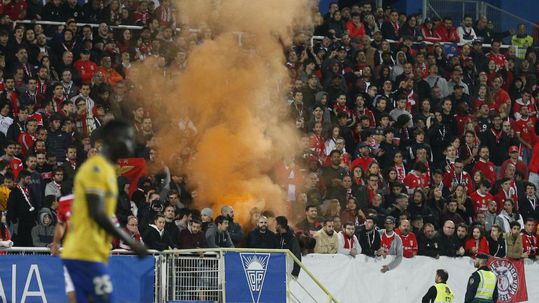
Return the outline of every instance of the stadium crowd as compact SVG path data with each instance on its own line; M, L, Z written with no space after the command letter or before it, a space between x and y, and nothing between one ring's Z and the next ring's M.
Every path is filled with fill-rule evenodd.
M210 208L196 209L196 196L180 170L159 167L158 173L141 178L133 192L126 177L118 177L120 192L116 218L133 237L153 249L222 247L289 248L298 256L312 252L378 256L473 256L482 253L500 257L536 259L538 243L536 224L539 219L537 188L539 184L539 142L538 137L539 63L534 43L524 24L514 33L493 31L492 23L483 16L476 20L466 15L463 20L419 19L388 8L376 8L368 1L340 1L331 4L327 15L318 16L321 22L307 35L303 32L283 56L292 80L288 103L290 115L301 135L303 149L295 159L286 160L276 167L272 176L283 188L293 211L289 224L287 218L264 209L251 208L249 226L240 226L234 219L234 208L225 205L217 215ZM132 63L151 57L163 58L166 67L183 69L191 47L213 37L210 29L185 34L175 32L176 22L170 1L111 1L91 0L82 6L72 0L50 0L44 7L40 1L11 0L0 3L0 139L1 149L0 176L1 246L51 246L61 197L70 193L77 168L100 148L96 135L103 124L114 118L130 119L137 133L137 155L155 165L156 147L152 138L158 130L153 115L131 95L129 72ZM61 26L15 23L21 19L59 21ZM113 29L108 25L143 25L141 30ZM511 46L501 49L503 38L510 38ZM398 259L381 269L385 272L398 264ZM98 27L80 26L76 22L96 23ZM324 37L310 45L311 35ZM116 242L114 247L129 249L124 243Z

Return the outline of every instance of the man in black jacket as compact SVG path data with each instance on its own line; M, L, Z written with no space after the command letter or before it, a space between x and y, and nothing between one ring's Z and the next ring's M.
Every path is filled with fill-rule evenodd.
M228 232L231 238L234 245L234 246L238 247L240 243L243 239L244 238L244 234L242 229L239 223L234 222L234 210L231 206L227 205L226 205L221 208L221 215L225 216L228 220L229 221Z
M50 121L50 130L48 134L47 141L47 151L52 154L56 156L58 162L64 162L66 154L65 153L66 149L69 144L68 136L61 128L64 118L59 114L56 113L51 116Z
M434 226L430 223L426 223L423 228L423 233L420 233L418 237L418 255L422 255L431 257L436 258L439 256L439 245L438 241L435 236L435 230Z
M376 230L375 225L376 227L375 220L371 217L367 217L365 221L363 226L360 226L356 232L356 237L357 237L361 247L361 253L371 257L377 256L377 253L381 246L381 240L380 233Z
M254 230L249 233L247 240L247 248L275 249L279 247L277 237L272 231L268 230L268 218L264 216L261 216L258 221L257 226Z
M292 229L288 225L288 221L286 217L282 216L278 216L276 219L277 226L276 224L277 235L279 243L279 249L289 249L301 262L301 251L298 239L294 235ZM298 277L300 271L300 267L298 263L294 262L293 270L291 274L295 277Z
M520 197L518 202L519 210L523 218L534 218L535 220L539 220L539 200L536 194L536 187L533 183L529 182L525 182L525 194Z
M443 226L443 230L436 235L436 237L439 247L439 255L442 256L454 257L459 256L464 256L464 249L461 245L455 234L456 227L454 222L450 220L446 220Z
M14 240L15 246L24 246L29 247L33 246L33 243L31 235L31 230L36 224L37 210L35 206L35 201L33 201L29 191L28 186L31 181L31 172L24 170L19 173L19 182L16 188L11 191L7 203L7 219L9 223L14 225Z

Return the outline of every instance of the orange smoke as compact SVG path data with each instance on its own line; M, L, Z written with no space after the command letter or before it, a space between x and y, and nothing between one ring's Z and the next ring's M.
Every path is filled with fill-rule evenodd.
M187 68L182 71L175 71L173 62L167 77L155 74L148 78L153 67L162 63L148 60L133 70L132 76L145 103L152 106L164 120L171 122L158 134L158 151L163 160L177 159L180 153L189 155L188 160L172 161L173 168L187 175L190 185L197 188L197 207L212 207L217 214L225 203L234 207L237 220L242 223L248 222L250 208L272 209L277 214L286 214L287 207L283 189L270 178L271 170L287 156L295 155L298 139L293 124L287 121L286 91L290 80L284 64L285 59L281 41L292 41L292 29L310 25L309 11L312 0L299 0L248 1L240 0L198 0L194 1L178 1L179 20L212 33L213 39L207 40L189 50ZM178 127L178 120L191 120L197 130L183 131ZM186 30L183 38L190 40L194 35Z

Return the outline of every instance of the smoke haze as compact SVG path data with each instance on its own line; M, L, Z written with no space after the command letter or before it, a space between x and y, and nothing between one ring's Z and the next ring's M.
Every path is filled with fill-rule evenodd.
M287 108L284 100L290 80L284 62L283 42L286 46L292 39L292 29L310 24L311 0L283 0L261 1L229 0L222 1L196 0L190 1L177 1L178 18L179 22L188 22L192 28L199 28L203 31L211 30L213 38L189 49L187 67L166 81L154 72L149 78L151 67L163 63L148 59L134 70L132 78L138 86L146 104L159 104L159 115L165 115L171 122L170 127L161 127L158 149L161 159L170 159L181 153L190 154L190 160L183 164L182 172L188 176L189 184L197 188L197 208L212 207L216 216L223 204L230 204L235 208L236 220L246 224L251 208L269 209L279 214L286 214L285 191L269 177L271 170L287 156L295 155L298 139L293 123L287 122ZM180 132L176 122L188 116L196 127L196 132ZM190 35L184 32L183 37Z

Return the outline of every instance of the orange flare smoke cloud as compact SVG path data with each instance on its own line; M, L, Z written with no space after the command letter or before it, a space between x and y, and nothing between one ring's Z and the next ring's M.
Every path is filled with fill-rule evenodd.
M292 41L292 28L310 24L309 13L313 0L287 0L257 1L232 0L220 1L198 0L178 2L179 20L189 20L194 27L200 26L211 29L215 37L195 47L189 53L187 68L166 82L159 76L148 78L149 67L157 63L148 60L134 70L131 75L145 96L151 96L145 102L156 103L156 98L161 100L159 114L167 117L172 127L167 127L159 133L159 153L163 159L168 159L188 147L192 153L189 162L182 170L188 177L189 183L197 187L197 208L209 206L218 211L222 205L229 204L235 208L236 218L242 223L247 222L250 208L272 209L276 214L286 214L286 205L283 189L270 178L270 171L287 156L295 155L298 139L293 123L286 122L287 106L284 98L290 80L284 64L285 60L281 41ZM197 128L196 136L187 138L177 129L177 121L187 115ZM241 46L239 42L238 32L242 32Z

